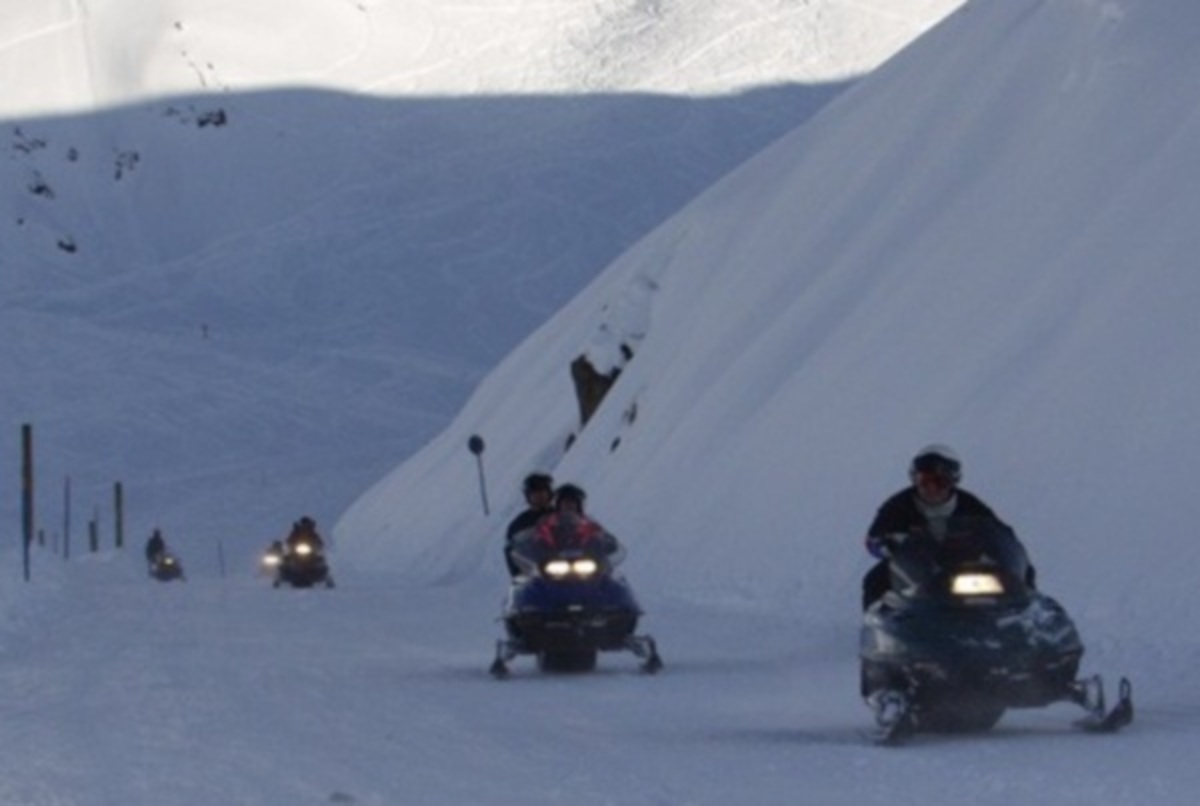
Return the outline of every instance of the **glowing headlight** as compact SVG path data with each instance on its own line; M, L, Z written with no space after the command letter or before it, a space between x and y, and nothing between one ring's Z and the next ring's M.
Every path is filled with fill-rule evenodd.
M544 567L544 570L547 575L556 578L560 578L568 575L571 571L571 564L568 560L557 559L547 562Z
M572 560L562 559L549 560L543 567L544 573L548 576L556 579L560 579L572 575L583 577L588 577L596 573L599 567L594 559L586 558Z
M295 546L294 552L301 556L307 556L313 553L313 547L307 543L300 543Z
M996 596L1004 593L1004 586L996 575L989 573L965 573L954 576L951 583L951 591L954 595L967 597L980 596Z
M263 556L262 561L263 565L270 567L276 566L280 564L282 558L277 554L271 553Z
M576 574L583 577L590 576L597 572L598 566L597 561L587 558L575 560L572 564L572 571Z

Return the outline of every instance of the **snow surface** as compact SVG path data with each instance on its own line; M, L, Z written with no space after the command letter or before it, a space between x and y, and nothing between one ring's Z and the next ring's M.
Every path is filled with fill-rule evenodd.
M1200 9L1184 0L973 0L861 82L718 97L688 106L713 87L699 77L643 108L623 107L620 78L654 75L646 54L707 53L703 12L729 3L563 3L535 7L550 12L543 36L515 23L516 5L491 21L372 28L384 3L305 3L313 9L279 35L306 44L319 36L327 57L310 71L332 76L340 63L354 87L412 96L438 92L475 100L455 113L437 103L353 117L372 146L373 162L332 148L329 160L298 163L340 128L290 146L292 126L214 132L179 123L220 105L278 122L360 109L358 96L274 90L168 97L85 114L62 111L81 96L52 87L68 99L53 116L15 119L0 243L0 367L7 413L15 413L2 446L15 457L17 422L38 424L41 523L52 533L34 554L34 582L20 582L19 556L7 549L0 583L0 803L1144 803L1194 802L1199 701L1193 413L1200 409L1200 276L1187 263L1198 251ZM922 443L950 441L966 459L966 478L1024 536L1045 587L1076 617L1088 648L1084 669L1134 679L1137 721L1118 736L1095 737L1072 731L1070 707L1013 712L991 734L954 740L925 738L897 751L872 747L859 734L869 721L857 696L857 581L869 564L859 538L878 501L903 484L906 461ZM668 667L656 678L638 674L632 657L603 655L597 674L546 678L518 660L503 683L486 676L505 579L498 551L519 481L532 468L584 484L592 512L627 543L627 570ZM53 553L62 516L57 482L76 466L129 472L131 543L161 521L189 571L189 582L164 585L146 581L138 550L82 553L76 525L71 562ZM215 156L235 143L271 163L241 194L206 196L236 177L232 161L206 175L152 173L115 191L99 165L65 155L72 137L138 134L168 154L179 145L154 125L165 116ZM334 591L273 591L251 564L303 495L363 493L346 511L312 504L326 527L333 525ZM115 4L48 3L3 41L6 60L37 32L62 46L37 51L65 63L80 57L64 38L106 30L150 42L182 18L184 31L227 30L182 2L164 5L159 29ZM477 174L556 191L550 203L521 210L604 211L607 232L575 245L567 223L533 249L511 222L490 230L470 196L506 198ZM570 174L529 175L507 160L532 148L565 160L582 142L513 119L467 139L461 122L487 123L530 92L568 129L603 127L585 172L594 187L574 208ZM402 218L436 217L455 268L398 278L383 259ZM343 13L368 29L405 31L428 69L410 66L411 91L388 81L384 51L362 50L364 62L336 54L353 37L335 23ZM913 32L959 4L756 4L769 24L746 36L779 33L770 9L860 10L883 30ZM634 350L599 413L581 430L566 365L580 353L604 368L620 361L620 344ZM140 84L114 68L94 82L96 105L182 91L167 72ZM672 117L705 115L704 136L632 154L619 147L642 124L647 138ZM695 75L742 76L764 85L796 79L772 59L762 68L743 55ZM782 118L745 132L784 98L805 104L800 126L761 151ZM446 141L434 160L392 134L414 124ZM273 87L272 71L248 56L229 76ZM398 179L431 176L448 183L434 195L405 194ZM41 248L31 231L75 235L81 248ZM415 296L411 330L391 321L389 302ZM671 216L688 196L746 155L758 154ZM535 260L573 242L575 270ZM78 482L81 523L105 486ZM490 42L507 78L477 69ZM511 269L483 283L483 251ZM570 51L587 77L572 80L557 60ZM378 420L397 417L417 433L406 441ZM57 190L53 201L25 190L39 176ZM479 466L465 448L471 434L488 444ZM184 218L169 188L198 206ZM628 205L646 202L647 213L621 218Z

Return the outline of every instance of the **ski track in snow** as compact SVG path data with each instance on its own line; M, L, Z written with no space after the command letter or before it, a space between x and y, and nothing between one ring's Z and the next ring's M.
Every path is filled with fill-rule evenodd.
M0 803L53 804L515 803L534 804L793 802L848 803L929 803L952 791L969 791L972 804L1034 802L1052 781L1057 803L1168 803L1200 779L1174 747L1196 734L1195 710L1157 704L1155 692L1135 691L1145 704L1138 723L1120 736L1086 736L1069 727L1078 712L1068 706L1012 713L990 734L970 737L921 737L902 749L877 748L864 738L869 716L857 697L856 625L807 624L801 616L677 601L650 603L642 627L657 638L667 667L659 676L643 675L631 654L603 653L596 674L545 677L526 656L512 662L512 677L499 682L488 677L501 593L490 578L452 587L402 588L383 575L342 579L334 590L272 589L266 579L246 575L159 584L145 577L135 552L87 556L62 568L57 590L34 589L41 600L32 624L5 639L0 662L0 722L8 727L8 751L0 759ZM923 785L910 793L892 788L900 774Z

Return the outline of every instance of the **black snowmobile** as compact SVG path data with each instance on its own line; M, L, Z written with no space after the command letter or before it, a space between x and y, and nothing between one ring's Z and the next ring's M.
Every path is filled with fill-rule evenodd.
M961 732L990 730L1009 708L1043 707L1060 700L1075 703L1087 712L1076 724L1091 731L1118 731L1134 718L1130 682L1121 678L1118 701L1110 711L1106 706L1103 683L1099 675L1084 679L1076 677L1084 649L1074 624L1060 604L1027 584L1028 556L1010 528L992 519L958 523L942 543L921 535L896 536L888 540L892 589L866 610L861 631L861 690L877 721L876 739L882 743L901 742L917 732Z
M641 610L627 582L613 571L623 557L622 549L609 553L615 542L608 545L575 539L573 521L567 517L554 545L520 537L513 543L512 558L523 572L513 579L502 616L508 638L497 641L496 656L489 672L499 679L508 675L508 662L522 654L534 655L542 672L583 672L595 669L598 652L628 650L643 660L642 669L650 674L659 671L663 665L652 637L635 634Z
M285 583L295 588L307 588L316 585L323 585L329 589L335 586L323 550L314 540L300 538L285 546L275 565L275 577L272 586L279 587Z
M182 566L178 559L171 552L163 551L157 554L149 565L149 575L156 580L165 582L184 579L184 574Z

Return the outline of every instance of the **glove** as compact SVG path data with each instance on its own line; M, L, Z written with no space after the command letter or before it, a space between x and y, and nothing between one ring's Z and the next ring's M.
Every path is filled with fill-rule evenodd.
M909 535L901 532L878 535L868 535L866 539L867 550L873 556L880 559L887 559L891 557L895 550L905 542Z

